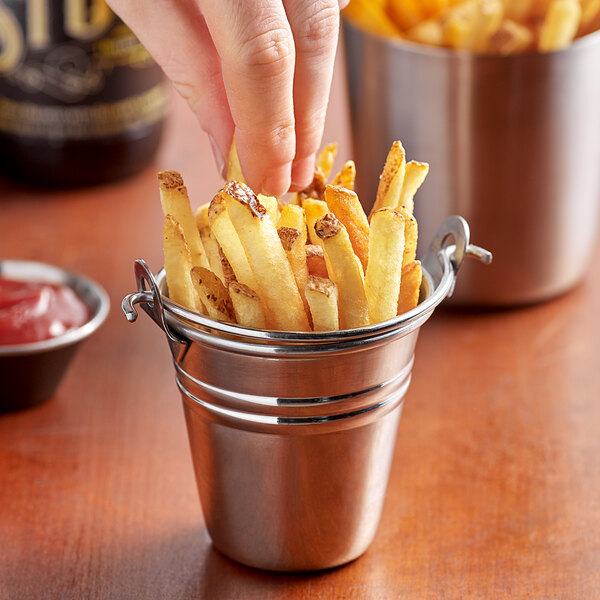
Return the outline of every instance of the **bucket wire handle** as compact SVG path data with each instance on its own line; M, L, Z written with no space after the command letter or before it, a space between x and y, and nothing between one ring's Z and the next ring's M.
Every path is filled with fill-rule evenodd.
M134 264L134 272L137 284L138 291L128 295L122 300L122 309L128 321L132 323L136 321L138 314L135 305L140 304L147 314L163 329L170 341L177 343L187 343L172 332L166 321L163 301L154 276L144 260L138 258Z
M485 264L490 264L492 261L492 253L485 249L470 243L470 230L467 221L463 218L456 215L448 217L442 222L435 235L427 253L436 256L442 251L446 252L454 273L454 278L448 296L453 294L457 276L465 257L469 257L474 258ZM450 240L454 241L454 245L451 244Z

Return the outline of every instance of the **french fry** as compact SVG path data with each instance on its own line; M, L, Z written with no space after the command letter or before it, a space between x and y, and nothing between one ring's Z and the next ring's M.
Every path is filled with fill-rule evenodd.
M186 241L190 249L193 266L201 266L206 268L209 266L207 256L200 237L192 211L186 187L180 174L175 171L162 171L157 174L160 188L160 198L164 216L170 213L181 226Z
M195 214L195 218L196 226L199 231L204 227L209 226L208 211L210 203L206 203L198 207Z
M206 253L210 268L225 285L225 278L221 258L219 245L211 231L209 226L205 225L199 230L203 245Z
M229 294L222 282L210 269L206 269L202 267L194 267L191 271L191 279L199 297L206 308L210 318L217 320L229 322L234 322L234 317L233 308Z
M443 20L444 36L445 44L454 49L468 49L473 36L473 29L477 8L476 2L473 0L458 5L448 10L444 16Z
M357 25L377 35L388 37L401 37L401 33L397 26L388 16L382 6L378 3L374 3L367 0L352 0L344 10L344 15Z
M414 42L427 45L436 46L441 46L444 42L444 30L442 24L437 20L431 19L419 23L408 30L407 35L407 39Z
M600 18L600 0L581 0L581 6L582 10L581 19L581 25L582 33L587 33L592 30Z
M398 301L401 284L402 262L401 258L404 254L405 236L405 227L404 218L400 212L390 208L383 208L373 213L371 221L371 233L369 247L369 260L365 276L365 290L368 303L369 315L371 323L376 323L388 320L396 316L398 309Z
M245 182L236 148L235 137L234 137L229 151L227 169L226 175L228 181L234 181Z
M339 329L338 303L338 293L336 285L329 279L313 276L308 277L305 289L305 295L310 309L314 331L333 331Z
M259 329L266 329L266 323L262 306L259 296L249 287L238 282L231 282L228 288L234 311L237 323L244 327Z
M267 213L275 225L277 225L279 218L279 206L277 198L270 196L266 196L262 194L258 194L258 198L260 203L267 209Z
M474 52L482 52L487 48L489 39L498 29L501 25L504 15L504 6L502 0L478 0L476 4L477 8L475 13L473 26L471 34L471 38L468 48Z
M538 45L540 51L545 52L549 52L559 50L569 46L575 37L579 26L581 15L581 7L578 0L552 0L548 8L540 33Z
M414 216L403 206L396 209L404 218L404 224L405 228L404 235L404 252L402 262L402 267L415 260L418 237L418 225Z
M267 313L267 322L276 329L290 331L309 331L308 317L290 265L283 248L275 226L270 218L265 218L268 212L249 187L242 183L230 182L220 191L226 201L227 210L244 248L251 267L255 274L261 274L257 279L257 292L266 305Z
M307 316L309 313L309 307L306 300L304 292L308 277L308 271L306 259L305 245L305 241L301 230L286 226L276 229L293 272L296 283L304 304L305 309Z
M340 186L327 185L325 192L326 203L329 210L344 226L348 234L355 253L360 260L364 270L367 266L369 249L369 223L357 195L352 191L346 189Z
M306 244L307 238L307 228L305 211L302 207L295 205L288 205L283 206L277 225L278 228L287 227L299 230L302 235L303 244Z
M324 216L328 212L327 203L324 201L311 198L307 198L303 200L302 206L305 212L309 238L312 244L322 245L322 241L317 235L314 229L315 224L319 218Z
M317 157L316 162L316 167L321 170L325 177L325 181L329 178L331 171L337 153L338 143L331 143L326 145L325 145Z
M306 259L309 275L312 275L324 278L328 278L328 274L322 246L317 245L307 244L305 247Z
M256 289L257 283L255 275L249 263L244 248L234 227L227 210L225 197L219 192L213 199L210 204L208 213L210 228L220 247L224 255L228 261L235 275L236 280L252 289Z
M361 327L369 323L368 307L364 284L364 275L361 263L353 250L347 231L341 222L330 213L316 221L315 228L318 235L322 240L329 276L339 289L339 309L340 325L343 329Z
M389 0L387 8L391 18L401 29L409 29L417 25L424 17L422 6L420 0Z
M190 276L192 265L191 253L184 236L182 227L173 216L168 214L164 219L163 227L165 270L167 284L169 291L169 296L172 301L188 309L204 311L198 304L198 300Z
M521 23L528 22L531 18L535 1L533 0L504 0L505 6L505 12L507 19Z
M418 305L422 276L421 262L417 261L412 261L403 267L402 272L398 305L398 315L403 314L413 309Z
M406 164L403 186L399 198L398 206L405 206L408 211L412 214L414 211L414 196L424 181L429 171L429 165L426 163L411 161Z
M324 194L326 182L326 178L324 173L320 167L316 167L312 181L310 185L302 191L298 193L299 203L303 205L304 200L308 198L312 198L320 200L324 200Z
M390 207L395 208L398 204L404 180L406 161L404 149L400 141L395 141L392 145L387 157L384 168L380 177L376 198L371 214L383 207Z
M337 173L332 181L332 185L344 187L349 190L354 190L355 184L356 173L356 169L354 161L350 160L344 164L341 170Z
M488 48L490 52L505 55L527 51L532 47L534 39L532 31L527 27L507 18L495 33L490 38L488 42Z
M221 268L223 272L223 279L225 287L228 287L231 282L237 281L235 273L223 251L219 245L218 249L221 262Z
M530 19L535 22L536 21L543 20L547 13L552 0L533 0L531 10Z
M425 18L430 18L435 17L442 13L450 4L450 0L421 0L423 14Z

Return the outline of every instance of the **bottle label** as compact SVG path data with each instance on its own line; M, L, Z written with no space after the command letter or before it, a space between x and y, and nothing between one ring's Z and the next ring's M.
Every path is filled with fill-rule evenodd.
M164 117L167 101L167 92L161 71L135 36L114 14L102 0L0 0L0 132L22 136L40 137L59 140L70 139L87 139L115 135L157 122Z

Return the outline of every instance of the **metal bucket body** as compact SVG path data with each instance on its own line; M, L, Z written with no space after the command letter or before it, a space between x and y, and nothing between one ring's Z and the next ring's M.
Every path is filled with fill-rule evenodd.
M215 546L228 556L249 566L278 571L303 571L330 568L347 562L363 554L375 535L384 502L404 396L408 388L419 329L436 307L451 291L465 254L488 258L484 251L468 244L468 228L464 220L454 216L444 223L423 262L424 274L421 305L409 313L387 322L359 329L325 333L298 333L249 330L192 313L167 300L163 273L155 279L142 261L136 262L137 292L126 297L122 307L130 320L135 320L137 302L165 330L173 355L177 384L182 394L196 478L207 528ZM442 247L450 236L455 245Z
M346 21L344 31L358 188L362 200L375 198L377 180L387 149L396 138L402 140L411 159L429 161L431 172L414 202L421 240L430 240L439 222L450 214L462 214L494 253L494 265L488 269L468 264L461 276L461 286L452 299L463 304L510 305L548 299L574 286L589 267L598 225L600 206L600 82L600 33L588 35L561 52L520 54L507 56L480 55L387 40L358 29Z

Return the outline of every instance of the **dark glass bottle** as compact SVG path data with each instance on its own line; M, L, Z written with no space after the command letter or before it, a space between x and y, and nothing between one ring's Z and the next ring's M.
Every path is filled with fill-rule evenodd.
M150 163L159 144L167 102L167 89L162 72L137 39L102 0L0 0L0 169L7 175L41 185L58 186L90 185L119 179L139 171Z

